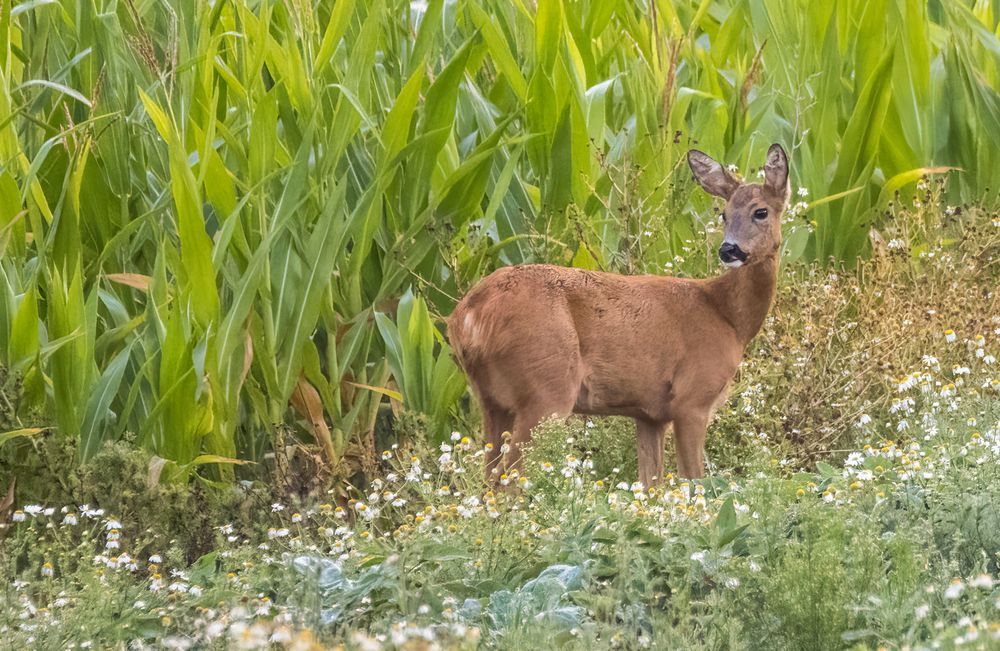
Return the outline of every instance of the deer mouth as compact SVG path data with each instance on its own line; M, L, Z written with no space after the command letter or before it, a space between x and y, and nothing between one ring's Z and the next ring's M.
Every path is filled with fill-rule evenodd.
M746 252L741 249L738 244L730 242L723 242L719 250L719 256L724 265L728 267L738 267L745 263L749 256Z

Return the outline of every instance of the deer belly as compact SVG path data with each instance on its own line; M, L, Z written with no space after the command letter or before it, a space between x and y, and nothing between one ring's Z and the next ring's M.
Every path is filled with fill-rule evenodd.
M590 415L617 415L661 421L669 420L669 409L673 394L672 382L668 381L642 386L633 385L629 382L607 382L589 375L581 382L573 409L574 413Z

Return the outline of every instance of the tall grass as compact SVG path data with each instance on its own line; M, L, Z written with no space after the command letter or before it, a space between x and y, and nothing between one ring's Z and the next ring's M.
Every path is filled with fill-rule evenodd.
M436 321L477 278L496 265L541 259L607 270L707 272L705 227L714 221L705 199L694 194L681 156L692 144L746 167L774 140L789 146L797 184L811 190L809 206L788 227L786 257L849 262L865 252L887 201L925 174L950 172L953 202L993 200L1000 185L1000 51L995 2L706 0L676 2L472 0L274 1L1 0L0 25L0 361L22 377L22 414L51 414L61 436L78 438L83 459L126 432L163 460L164 477L183 478L203 464L214 468L200 477L226 481L236 460L257 460L288 445L288 431L316 445L327 472L351 473L357 449L368 450L383 396L429 412L442 433L461 393L461 377L451 364Z

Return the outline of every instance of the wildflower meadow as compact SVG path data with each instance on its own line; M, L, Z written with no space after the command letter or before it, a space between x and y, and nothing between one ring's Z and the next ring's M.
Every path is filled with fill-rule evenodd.
M0 649L888 649L1000 649L1000 2L976 0L0 0ZM699 188L685 158L695 148L726 164L731 178L758 183L771 142L787 151L790 191L782 217L776 297L707 430L705 478L682 478L669 435L663 481L640 484L634 424L621 417L546 418L535 428L520 465L484 472L498 450L483 434L481 408L449 343L446 318L477 282L499 267L534 262L619 274L707 278L729 273L718 257L726 226L722 203Z

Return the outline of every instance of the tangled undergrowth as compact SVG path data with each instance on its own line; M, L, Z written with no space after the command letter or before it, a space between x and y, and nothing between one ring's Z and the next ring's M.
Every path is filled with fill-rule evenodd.
M811 265L786 269L772 313L748 351L730 399L717 416L714 429L728 435L710 437L717 458L723 458L722 467L739 467L739 441L752 434L765 433L799 459L813 462L837 451L849 450L857 441L851 426L866 412L886 410L892 401L892 382L908 374L924 355L939 355L943 333L949 330L965 338L994 337L1000 324L1000 295L996 292L1000 271L1000 217L975 207L956 208L942 204L940 184L923 183L917 199L891 211L898 212L887 230L873 239L876 243L874 256L855 271L823 270ZM919 228L918 240L936 243L932 246L907 247Z
M98 456L104 470L90 471L54 493L80 499L21 505L0 535L0 644L16 648L325 648L336 644L351 649L551 648L858 649L1000 649L1000 317L995 294L995 254L1000 224L984 212L955 225L954 243L912 252L889 239L858 272L789 269L772 317L751 350L729 401L710 429L710 478L693 483L671 476L662 488L636 485L634 441L630 423L613 419L550 421L538 428L523 474L506 477L495 491L481 481L483 452L475 431L458 432L437 448L419 441L382 451L381 475L343 502L321 496L303 500L269 497L255 485L239 484L209 498L187 491L144 492L145 468L124 448L111 447ZM111 479L116 464L132 475L117 481Z

